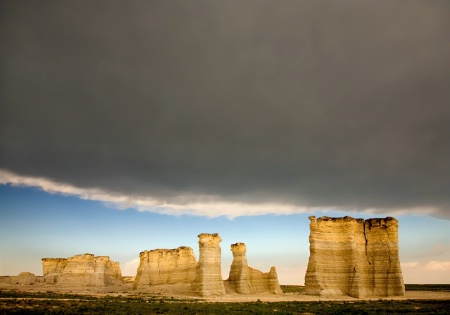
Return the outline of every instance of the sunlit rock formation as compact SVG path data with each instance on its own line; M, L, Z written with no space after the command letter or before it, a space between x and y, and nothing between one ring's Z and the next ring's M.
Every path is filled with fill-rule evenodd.
M192 248L188 247L180 247L176 249L159 249L141 252L140 255L140 264L138 268L136 277L133 284L133 289L144 289L151 285L174 284L181 284L192 283L195 279L197 263Z
M246 255L246 247L244 243L237 243L231 245L231 250L233 254L233 261L231 265L230 270L229 277L227 281L231 289L240 294L248 294L253 292L250 280L250 269L247 262Z
M382 219L355 219L350 217L338 218L321 217L317 219L311 215L310 220L310 254L308 266L305 278L306 294L326 296L347 295L355 297L388 296L398 296L404 295L404 287L398 252L398 223L396 219L389 217Z
M43 258L42 260L41 258L43 269L43 275L46 276L54 273L58 274L62 273L67 264L67 259L65 258Z
M281 294L283 293L279 285L275 267L272 267L268 273L264 273L248 266L246 255L246 245L242 243L231 244L231 250L233 254L233 261L231 266L228 281L228 287L235 292L241 294L262 293Z
M119 263L113 261L107 256L95 256L92 254L86 254L82 255L77 255L67 259L55 258L43 258L42 261L44 277L46 284L55 284L59 286L88 286L103 287L113 285L122 285L123 281Z
M221 274L221 250L220 246L221 238L217 233L213 234L208 234L204 233L199 235L199 244L200 254L199 261L196 267L196 276L191 288L194 293L201 296L220 296L225 294L225 290Z
M399 257L398 236L398 221L391 217L383 218L369 219L365 221L365 228L367 257L369 269L367 282L372 284L367 295L380 296L404 296L405 290Z
M46 284L56 284L60 275L63 271L67 264L67 259L63 258L44 258L40 260L42 261L42 263L44 280Z

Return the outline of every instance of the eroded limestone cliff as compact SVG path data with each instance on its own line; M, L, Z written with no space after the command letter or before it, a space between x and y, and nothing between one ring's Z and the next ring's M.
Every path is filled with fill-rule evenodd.
M181 284L192 283L195 279L197 263L192 248L188 247L180 247L176 249L158 249L146 251L140 253L140 264L138 268L136 277L133 283L133 289L144 289L151 285L174 284Z
M389 217L382 219L355 219L350 217L336 218L323 217L316 219L313 215L310 219L310 254L308 266L305 278L306 293L313 295L331 296L336 295L349 295L354 297L389 296L404 295L404 287L398 254L398 223L396 219Z
M261 293L282 294L283 292L279 286L278 279L275 267L272 267L269 272L265 273L248 266L246 255L246 245L242 243L231 244L231 250L233 254L233 261L231 266L228 281L228 287L235 292L241 294Z
M201 296L218 296L226 294L221 274L221 250L220 246L221 238L217 233L213 234L208 234L204 233L199 235L199 248L200 254L199 261L196 267L196 276L191 288L192 292Z
M367 282L371 284L370 295L379 296L400 296L404 295L405 291L399 257L398 236L398 221L392 217L388 217L383 219L369 219L365 221L365 225L367 260L369 265Z
M88 286L103 287L113 285L122 285L123 281L119 263L113 261L107 256L95 256L92 254L75 255L67 259L57 258L43 258L42 261L44 277L46 284L54 284L60 286Z
M41 258L43 269L44 282L47 284L56 284L58 280L59 277L63 271L67 264L67 259L65 258L43 258L42 260Z

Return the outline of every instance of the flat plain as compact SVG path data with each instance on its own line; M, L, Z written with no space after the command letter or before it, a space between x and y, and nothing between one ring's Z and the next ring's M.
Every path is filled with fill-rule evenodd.
M164 293L125 292L119 293L69 290L65 292L57 292L53 289L48 291L36 288L29 287L0 289L0 314L148 314L317 314L450 314L450 285L406 285L406 293L404 297L394 297L366 300L353 298L344 296L331 298L305 295L303 286L281 286L285 294L279 295L251 295L247 296L235 295L206 299L190 296L172 295L168 292Z

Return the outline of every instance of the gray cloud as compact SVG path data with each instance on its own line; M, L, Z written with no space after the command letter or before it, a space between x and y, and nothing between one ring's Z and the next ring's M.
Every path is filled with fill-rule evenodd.
M0 167L25 176L39 176L85 188L98 188L117 193L154 197L170 201L180 196L215 195L225 200L249 203L272 202L311 207L333 207L349 209L435 207L439 215L449 217L450 195L450 25L448 1L385 1L369 2L341 1L337 3L310 1L145 1L124 2L98 1L88 3L76 1L2 1L0 10L1 62L1 152Z

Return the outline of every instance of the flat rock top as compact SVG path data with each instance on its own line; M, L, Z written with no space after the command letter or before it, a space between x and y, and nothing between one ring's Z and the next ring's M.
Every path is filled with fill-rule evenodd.
M160 249L146 250L142 252L140 252L140 256L142 255L158 253L165 254L169 254L188 253L193 253L193 249L190 247L184 246L180 246L180 247L173 249Z
M324 216L317 218L314 216L308 216L309 220L313 222L329 221L336 222L343 222L347 221L348 222L352 221L359 222L367 222L371 224L380 224L392 222L398 222L396 218L391 217L379 218L370 218L365 220L361 218L354 218L349 216L341 217L332 217Z
M199 241L198 241L201 246L205 245L210 246L219 246L219 244L222 240L219 234L215 233L213 234L203 233L198 235L199 239Z

